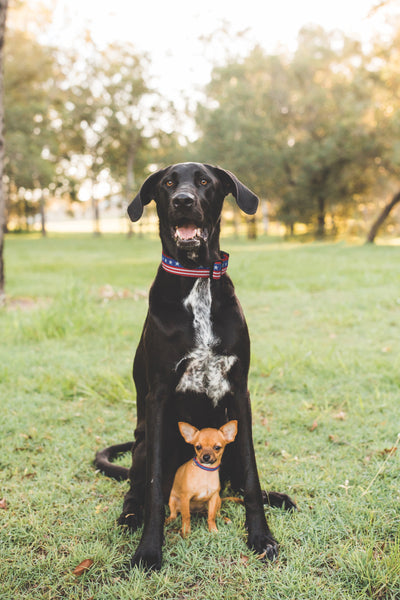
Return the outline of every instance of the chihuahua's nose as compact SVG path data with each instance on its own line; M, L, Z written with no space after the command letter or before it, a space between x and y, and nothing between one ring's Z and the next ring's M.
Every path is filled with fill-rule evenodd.
M202 459L204 463L208 463L210 461L211 457L209 454L204 454L202 458Z

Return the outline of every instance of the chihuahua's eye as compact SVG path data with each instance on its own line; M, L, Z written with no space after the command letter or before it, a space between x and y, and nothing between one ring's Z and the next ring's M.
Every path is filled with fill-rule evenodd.
M196 450L199 451L203 448L202 447L199 443L197 446L196 444Z
M202 186L206 186L208 184L208 180L204 178L203 177L200 181L200 183Z
M219 451L221 448L221 446L219 445L215 445L214 448L215 451Z
M171 180L167 180L165 183L166 187L170 187L169 188L173 186L174 184L175 183Z

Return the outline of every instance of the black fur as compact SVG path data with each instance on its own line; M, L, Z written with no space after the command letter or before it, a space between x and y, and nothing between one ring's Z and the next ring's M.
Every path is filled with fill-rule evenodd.
M219 340L218 354L238 357L228 374L231 391L225 394L216 406L205 393L175 391L183 371L176 366L194 346L192 313L182 304L197 280L168 273L160 267L150 291L148 312L134 362L133 375L137 392L137 423L132 451L132 465L129 471L130 488L125 497L119 524L135 529L141 525L144 516L143 536L130 564L158 569L161 565L165 510L176 469L190 457L192 450L179 433L178 421L189 422L199 429L206 427L218 427L232 419L238 419L238 436L226 450L221 471L221 483L230 481L231 488L244 495L249 547L272 560L277 556L278 546L267 525L262 503L293 509L296 505L284 494L261 492L253 446L250 401L247 384L250 355L250 345L246 322L229 276L225 274L218 280L211 280L212 312L213 331ZM198 163L184 163L167 167L150 176L128 208L129 217L136 222L142 214L144 208L152 199L156 201L163 251L186 267L207 266L220 259L220 218L224 197L232 192L241 210L254 215L258 204L258 198L231 173L220 168ZM96 457L96 466L109 476L123 478L128 475L127 470L110 462L114 456L127 449L129 445L117 445L99 452ZM176 240L175 226L193 224L206 233L195 240Z

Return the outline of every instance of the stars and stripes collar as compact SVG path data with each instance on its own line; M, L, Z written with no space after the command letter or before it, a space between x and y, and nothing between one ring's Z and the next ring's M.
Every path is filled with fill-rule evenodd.
M217 471L220 467L220 465L219 465L215 467L208 467L204 465L197 461L196 457L194 457L193 460L194 464L198 467L206 471Z
M209 267L203 267L187 268L181 265L178 261L162 253L162 268L167 272L186 277L201 278L208 278L218 280L227 271L229 258L229 254L225 252L221 252L221 260L213 262Z

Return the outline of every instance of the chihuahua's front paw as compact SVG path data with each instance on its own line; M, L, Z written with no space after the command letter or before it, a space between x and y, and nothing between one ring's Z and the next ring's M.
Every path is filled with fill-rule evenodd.
M130 567L137 567L142 568L146 570L160 570L161 566L162 557L162 553L161 548L157 548L154 546L147 547L146 545L140 544L138 547L136 552L130 562Z
M209 522L208 524L208 528L211 533L218 533L218 529L215 522Z
M184 539L190 535L191 533L191 529L190 525L188 526L183 526L181 529L180 534L183 539Z
M252 535L249 532L248 541L248 547L258 554L260 558L265 558L272 562L277 558L279 551L279 546L278 542L274 539L270 533L265 533L257 532Z

